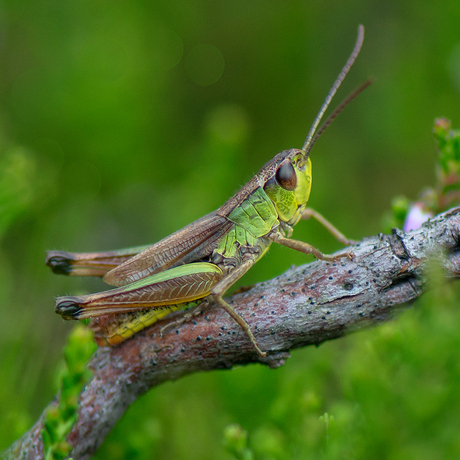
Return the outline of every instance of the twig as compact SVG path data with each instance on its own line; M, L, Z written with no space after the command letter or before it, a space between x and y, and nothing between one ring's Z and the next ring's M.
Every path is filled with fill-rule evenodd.
M395 229L392 235L383 235L367 238L352 248L355 258L335 263L317 262L291 269L279 277L257 285L245 292L233 295L229 300L249 324L263 350L270 351L267 358L260 358L240 328L219 308L211 308L189 322L161 337L159 331L169 320L160 322L113 349L98 349L87 366L94 371L93 377L81 393L79 417L67 440L73 447L71 455L74 460L85 459L95 452L106 436L131 403L154 386L198 371L228 368L238 365L259 362L273 368L283 365L291 349L320 343L391 318L425 291L427 264L435 258L443 267L448 278L457 278L460 274L460 208L455 208L432 219L421 228L407 233ZM3 453L6 458L43 459L41 435L43 415L33 428Z

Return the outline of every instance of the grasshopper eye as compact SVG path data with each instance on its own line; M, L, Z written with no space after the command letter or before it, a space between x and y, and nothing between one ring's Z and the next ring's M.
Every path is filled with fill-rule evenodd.
M293 191L296 187L297 183L297 178L295 170L291 162L287 162L282 164L277 170L275 176L277 183L284 189L289 191Z

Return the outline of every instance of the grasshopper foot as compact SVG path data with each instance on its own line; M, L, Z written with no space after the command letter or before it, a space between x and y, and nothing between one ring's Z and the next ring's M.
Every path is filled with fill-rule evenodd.
M340 261L340 259L348 258L351 262L354 258L354 252L352 251L347 251L349 252L344 252L334 256L334 261Z
M334 255L321 254L321 256L320 257L316 256L319 260L323 260L329 262L338 262L342 259L344 258L348 258L349 260L353 260L354 258L354 253L351 251L347 251L349 252L345 252Z

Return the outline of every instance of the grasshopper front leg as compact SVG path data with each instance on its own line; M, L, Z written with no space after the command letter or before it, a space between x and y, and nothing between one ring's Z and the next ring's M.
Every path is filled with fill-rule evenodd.
M356 244L357 242L353 240L347 238L330 222L323 216L312 208L306 208L303 212L301 216L301 220L307 220L312 217L318 221L322 225L341 243L345 246Z

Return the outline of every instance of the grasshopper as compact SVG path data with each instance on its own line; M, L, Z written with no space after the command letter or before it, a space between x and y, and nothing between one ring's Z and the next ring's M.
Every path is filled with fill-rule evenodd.
M359 53L364 37L364 27L359 25L358 35L353 51L324 101L309 131L302 148L286 150L276 155L243 187L220 208L170 235L153 245L100 253L69 253L61 251L48 251L46 262L55 273L80 276L99 276L116 289L90 295L58 297L55 302L55 310L65 319L96 318L89 324L94 330L97 343L101 346L114 346L174 311L188 309L200 304L207 299L221 307L239 324L260 356L265 357L267 353L261 350L248 324L223 298L224 293L257 262L274 242L326 261L336 261L344 257L353 257L351 252L327 255L307 243L290 238L294 226L299 220L314 217L322 224L345 246L352 243L321 215L306 207L310 195L312 175L309 153L319 136L343 108L371 82L366 82L341 103L317 132L318 126L333 97Z

